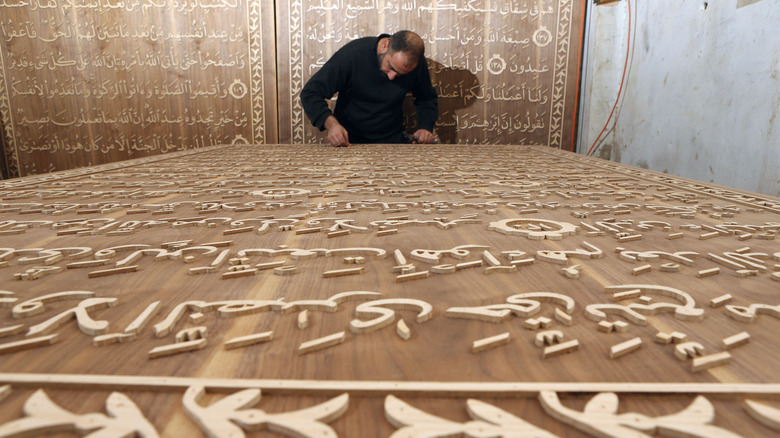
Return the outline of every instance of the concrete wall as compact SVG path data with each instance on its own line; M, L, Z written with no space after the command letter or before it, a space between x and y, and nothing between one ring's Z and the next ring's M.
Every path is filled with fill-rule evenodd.
M780 3L776 0L751 1L747 0L691 1L635 1L631 2L631 55L621 101L594 155L627 164L772 196L780 196L780 94ZM581 131L578 151L586 153L604 126L615 100L625 62L628 26L628 1L622 0L614 5L590 6L583 90Z

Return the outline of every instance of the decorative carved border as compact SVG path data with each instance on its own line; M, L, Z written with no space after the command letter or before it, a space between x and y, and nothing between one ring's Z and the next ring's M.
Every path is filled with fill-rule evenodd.
M20 176L19 169L18 155L16 148L13 120L10 107L10 98L5 70L3 51L0 50L0 121L3 125L5 136L5 153L9 176L12 178Z
M333 380L300 380L205 378L152 376L65 374L0 373L0 383L18 386L42 386L69 389L125 389L168 391L185 390L192 386L200 386L216 391L230 391L251 388L259 389L266 393L310 395L324 395L348 392L354 395L420 395L464 397L486 396L536 397L541 391L550 391L570 393L590 393L609 392L629 394L673 394L750 395L780 396L780 383L622 383L600 382L455 382L401 381Z
M572 5L571 0L560 0L558 7L558 17L556 37L556 50L553 77L553 85L550 114L548 145L560 149L563 135L564 118L569 61L570 56L569 52L571 35L571 27Z
M263 57L262 28L261 24L262 18L262 7L261 0L248 0L248 21L249 43L250 73L250 78L252 114L252 142L255 144L265 144L265 103L263 64Z
M299 95L304 85L303 70L303 9L302 0L293 0L290 4L290 67L291 115L292 143L297 144L303 144L305 136L303 110Z
M370 397L383 397L384 418L397 430L392 436L519 436L554 437L545 427L527 421L522 414L506 411L498 405L472 398L464 400L471 421L459 422L424 411L398 397L412 394L398 388L423 384L426 388L413 391L423 396L464 398L469 396L484 397L491 394L483 392L459 392L441 393L438 388L447 383L380 382L383 386L375 392L373 382L352 381L347 388L359 388L363 391L342 392L345 384L320 392L322 381L301 381L314 388L316 396L328 394L334 390L340 394L324 402L296 410L273 413L254 407L269 388L255 385L259 381L235 379L236 385L231 387L210 385L215 379L116 376L114 382L111 376L0 374L0 392L0 403L18 387L37 388L26 400L23 411L24 417L0 425L0 436L30 436L60 430L73 430L86 424L94 436L159 436L155 426L144 414L145 406L137 406L131 397L118 391L123 388L132 391L182 391L181 406L194 425L210 437L244 437L246 431L269 429L287 436L306 438L321 437L335 438L339 435L328 425L349 412L350 398L360 392ZM763 435L767 429L780 430L780 410L751 398L777 398L778 384L757 385L753 384L661 384L660 391L646 385L626 383L608 384L562 384L575 386L561 388L559 383L531 383L522 393L508 392L498 396L536 398L546 415L587 435L601 437L631 436L636 437L655 436L657 432L670 436L703 437L740 437L730 429L738 427L743 434L746 427ZM76 388L80 390L112 390L105 403L106 415L96 412L82 414L71 412L53 401L43 388ZM655 416L625 410L618 415L621 396L677 396L681 394L696 394L688 407L670 414ZM740 397L748 422L720 425L725 421L716 421L716 407L705 395ZM564 405L558 394L595 393L581 411ZM212 403L202 403L207 389L233 392ZM466 382L453 382L457 389L475 384ZM86 379L103 379L98 386ZM297 381L260 381L289 384ZM360 436L369 436L370 431L363 429ZM126 379L134 379L133 386L127 386ZM481 385L523 385L490 383ZM283 386L281 394L290 394Z

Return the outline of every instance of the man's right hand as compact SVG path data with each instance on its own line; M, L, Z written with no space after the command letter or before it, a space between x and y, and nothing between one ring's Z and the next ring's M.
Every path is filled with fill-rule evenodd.
M337 147L342 146L350 146L347 130L341 125L335 117L331 115L326 120L324 125L328 132L327 136L330 144Z

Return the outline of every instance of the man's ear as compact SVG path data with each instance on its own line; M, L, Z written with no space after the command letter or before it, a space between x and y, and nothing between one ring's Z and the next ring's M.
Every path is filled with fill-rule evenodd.
M388 48L390 43L389 38L384 38L379 41L377 48L378 53L382 53L386 52Z

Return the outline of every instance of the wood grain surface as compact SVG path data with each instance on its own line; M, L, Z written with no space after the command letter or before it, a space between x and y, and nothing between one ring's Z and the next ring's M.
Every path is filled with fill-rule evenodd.
M74 427L86 413L100 430L141 430L166 436L225 436L228 430L266 429L276 436L388 436L394 433L476 433L475 426L499 435L520 424L541 436L626 436L627 431L686 430L690 436L770 436L777 409L780 311L774 274L780 270L780 200L696 182L543 147L362 145L345 148L283 145L215 147L0 182L0 434L41 433L55 411L62 431ZM509 334L482 350L480 341ZM232 415L216 407L232 405ZM698 274L719 267L716 275Z

